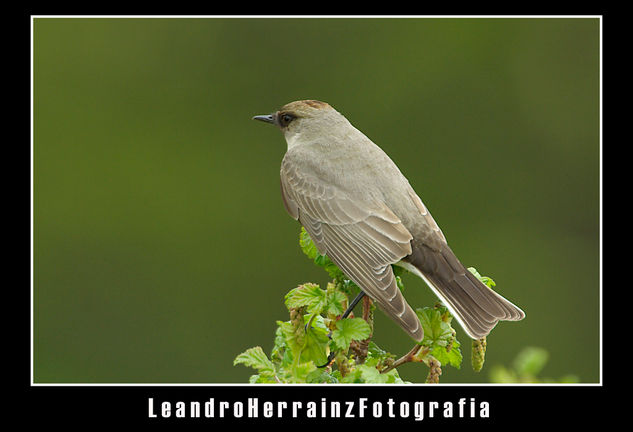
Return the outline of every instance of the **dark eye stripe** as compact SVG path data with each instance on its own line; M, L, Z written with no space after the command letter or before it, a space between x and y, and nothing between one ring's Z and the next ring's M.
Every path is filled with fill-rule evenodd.
M286 126L296 117L292 115L287 113L283 113L279 118L279 119L281 126L285 127Z

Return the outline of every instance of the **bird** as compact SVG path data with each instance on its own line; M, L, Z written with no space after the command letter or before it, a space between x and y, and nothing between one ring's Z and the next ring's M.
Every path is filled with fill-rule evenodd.
M281 163L280 182L282 201L287 213L304 227L320 253L325 255L341 269L343 273L377 304L379 308L417 342L423 341L424 332L418 316L398 288L392 265L399 266L421 278L444 304L469 337L476 340L486 337L499 321L519 321L526 316L521 309L483 283L463 265L448 245L446 237L410 183L390 157L327 102L309 99L290 102L271 114L254 116L253 119L272 124L280 129L287 143L287 149Z

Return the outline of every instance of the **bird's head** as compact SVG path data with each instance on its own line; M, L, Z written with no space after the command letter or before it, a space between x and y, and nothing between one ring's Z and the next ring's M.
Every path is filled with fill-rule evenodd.
M328 103L316 100L300 100L286 104L277 111L271 114L254 116L253 119L276 125L283 133L289 145L295 141L298 136L307 139L313 136L321 136L330 132L340 124L348 123L346 119L337 111L332 107Z

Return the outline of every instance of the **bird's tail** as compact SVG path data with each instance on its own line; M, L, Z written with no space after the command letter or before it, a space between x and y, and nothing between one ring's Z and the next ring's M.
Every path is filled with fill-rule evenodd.
M405 258L401 263L405 268L421 277L444 303L469 336L474 339L480 339L488 335L497 322L502 320L517 321L525 318L525 313L519 308L483 283L460 263L448 246L441 251L433 251L424 246L414 249L412 254Z

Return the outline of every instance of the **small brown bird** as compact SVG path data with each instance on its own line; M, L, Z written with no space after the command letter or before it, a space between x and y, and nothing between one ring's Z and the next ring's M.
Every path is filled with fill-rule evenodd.
M418 318L397 287L391 265L396 264L421 277L442 301L471 338L479 339L487 335L499 320L522 320L525 315L523 311L481 282L463 266L449 247L443 233L407 180L387 154L327 103L314 100L290 102L271 115L260 115L253 118L278 126L284 134L288 148L281 165L281 191L286 211L304 226L321 254L325 254L389 316L416 341L422 341L424 333Z

